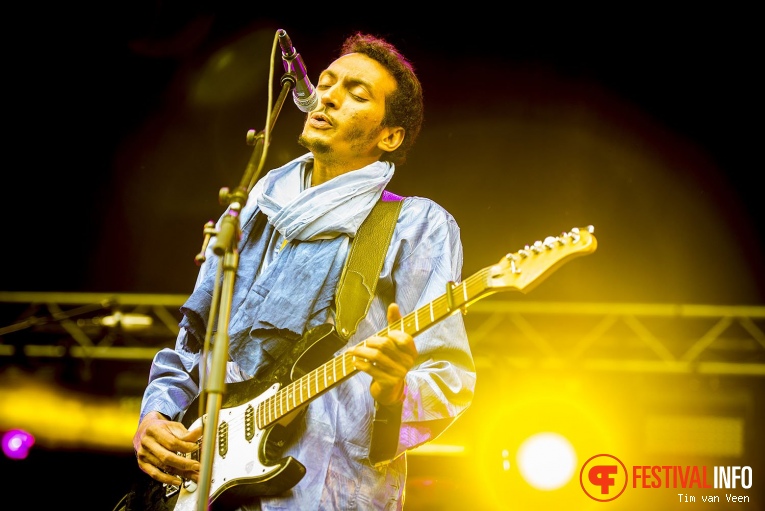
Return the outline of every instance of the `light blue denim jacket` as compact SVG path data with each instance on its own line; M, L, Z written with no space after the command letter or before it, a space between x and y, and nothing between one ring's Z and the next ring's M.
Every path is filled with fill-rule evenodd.
M242 510L365 510L370 509L399 510L403 508L406 477L406 451L436 438L468 408L474 396L476 373L462 317L455 313L414 337L418 352L417 365L407 374L398 445L395 455L386 462L374 464L368 459L376 404L369 393L370 376L361 371L323 393L308 404L297 439L286 446L285 455L292 456L306 467L306 473L294 487L282 494L242 503ZM444 294L448 282L460 282L463 258L459 227L452 216L432 200L408 196L404 201L369 311L346 346L353 346L387 327L386 312L389 303L396 302L404 315L425 305ZM197 371L201 354L187 351L186 330L181 328L175 349L162 349L155 357L141 407L141 418L150 411L157 411L178 420L199 393ZM228 364L226 381L235 382L250 378L232 359Z

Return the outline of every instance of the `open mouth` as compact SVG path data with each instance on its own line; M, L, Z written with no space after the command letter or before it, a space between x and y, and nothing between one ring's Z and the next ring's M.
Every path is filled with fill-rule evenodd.
M316 127L328 127L332 125L331 119L323 113L318 112L311 114L310 119L311 124Z

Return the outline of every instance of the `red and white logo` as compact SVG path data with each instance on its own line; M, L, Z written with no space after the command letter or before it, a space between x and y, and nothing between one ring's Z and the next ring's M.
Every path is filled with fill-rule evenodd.
M580 485L585 493L594 500L604 502L612 501L620 496L626 488L628 480L628 474L625 465L615 456L607 454L598 454L588 459L583 465L580 474Z

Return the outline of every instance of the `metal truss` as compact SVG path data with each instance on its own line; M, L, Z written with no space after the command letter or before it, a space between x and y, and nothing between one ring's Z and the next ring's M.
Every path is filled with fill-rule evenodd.
M612 303L563 303L485 300L470 307L465 319L478 365L496 365L499 358L502 363L515 369L586 370L612 372L681 374L686 373L716 375L765 376L765 306L727 306L723 305Z
M536 302L488 299L474 304L466 311L465 320L478 368L502 365L517 369L580 370L640 373L683 373L765 377L765 306L729 305L570 303ZM132 294L0 292L0 364L20 359L72 358L90 360L149 361L160 348L173 345L178 332L179 308L186 300L186 295Z
M0 357L53 358L67 357L94 360L150 360L159 349L173 345L179 330L178 324L181 317L179 309L187 297L183 295L145 294L124 294L25 292L14 293L0 292Z

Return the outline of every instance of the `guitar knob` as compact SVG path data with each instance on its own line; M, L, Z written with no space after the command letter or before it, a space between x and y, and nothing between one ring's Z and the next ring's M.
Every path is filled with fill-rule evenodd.
M198 486L197 483L190 479L186 479L185 481L184 479L183 485L184 489L190 493L191 493L195 492Z

